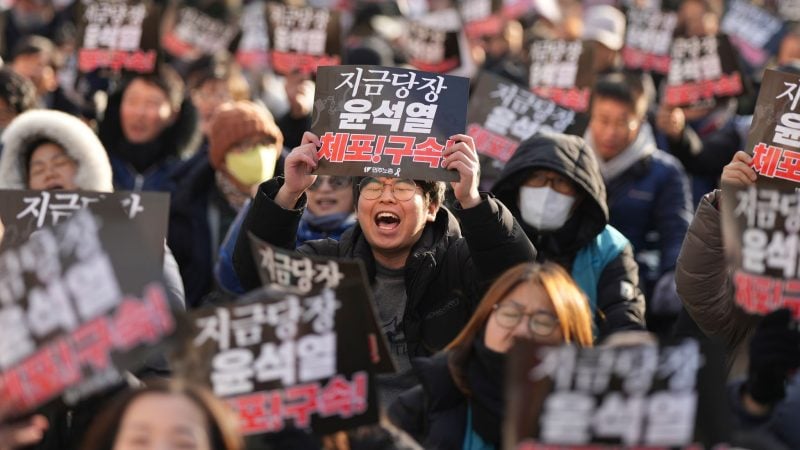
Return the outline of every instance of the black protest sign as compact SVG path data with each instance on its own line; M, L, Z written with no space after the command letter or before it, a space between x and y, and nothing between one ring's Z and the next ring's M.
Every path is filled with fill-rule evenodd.
M365 302L363 314L364 318L365 333L370 351L370 358L377 373L394 373L396 369L391 358L385 336L380 330L372 296L363 264L360 260L350 260L334 259L300 254L296 252L273 246L260 240L251 234L250 240L254 258L257 264L260 278L264 286L306 294L320 291L325 288L336 289L343 280L364 280L357 298L366 298L370 301Z
M190 368L189 376L204 376L215 394L225 399L239 417L243 434L262 434L280 432L289 424L297 428L312 428L316 433L325 434L357 426L376 423L378 419L377 398L366 336L359 323L363 321L363 305L368 299L359 296L358 286L363 280L344 280L334 289L327 288L308 294L263 288L249 294L232 305L196 311L192 316L194 327L187 355L194 355L201 367Z
M764 75L747 141L746 151L754 156L754 168L759 174L759 185L766 182L788 188L796 187L800 179L800 168L796 159L800 154L800 101L800 75L767 70Z
M422 71L441 73L446 73L454 70L462 65L459 44L459 32L443 30L436 27L429 26L422 22L410 22L408 26L408 32L403 46L408 57L409 64Z
M161 45L171 55L181 60L191 61L205 55L212 55L218 52L228 50L233 40L239 34L237 26L208 15L197 9L185 5L177 9L172 9L165 15L165 32L162 39Z
M143 232L143 242L151 253L159 258L159 263L163 259L164 243L167 227L169 204L169 195L165 193L147 192L127 192L105 193L86 191L45 191L23 190L0 190L0 219L6 228L0 244L0 249L18 245L26 240L34 232L46 226L55 226L78 211L87 208L93 211L100 208L116 208L124 212L124 216L137 224Z
M572 346L543 348L530 341L518 342L510 353L504 441L507 447L526 450L646 448L652 450L675 448L701 449L727 440L729 428L727 419L724 386L718 381L724 378L723 359L720 352L707 350L691 339L671 344L650 344L616 347L579 348Z
M677 14L673 12L663 12L659 10L645 9L632 9L627 12L627 23L625 45L622 52L622 57L625 67L629 69L638 69L663 74L668 73L670 61L670 49L677 21Z
M722 205L723 233L728 262L733 269L737 303L745 310L758 315L783 307L791 309L795 317L800 317L800 276L798 269L798 252L800 248L800 198L796 192L800 177L800 76L768 70L764 76L745 150L753 156L753 168L759 175L757 183L749 189L725 184Z
M271 62L274 72L285 75L298 71L305 74L315 73L319 67L340 64L342 47L341 31L338 12L323 9L291 6L278 3L269 3L267 7Z
M236 59L238 64L243 68L247 70L255 70L265 68L269 66L269 60L268 56L269 42L267 32L266 5L264 1L255 1L244 6L242 15L240 19L240 28L242 33L236 53Z
M98 69L123 70L141 73L152 73L155 69L158 55L159 15L160 9L150 2L127 0L111 0L109 1L82 1L78 12L80 27L80 44L78 50L78 68L81 72L88 73Z
M458 181L459 173L441 168L442 151L451 144L450 137L465 131L469 82L466 78L428 73L405 69L376 66L339 66L320 68L317 80L311 130L320 137L322 145L317 153L319 161L318 174L365 176L382 176L413 179Z
M0 389L0 396L14 413L22 413L45 403L63 394L65 401L71 403L122 381L121 372L140 369L148 356L161 349L162 342L176 330L175 321L161 280L161 268L150 263L152 259L141 245L137 245L137 227L117 208L109 208L98 214L99 219L85 210L78 212L55 228L45 227L30 236L29 240L0 254Z
M458 4L464 30L467 37L471 39L477 39L487 36L494 36L502 34L505 23L503 15L503 0L460 0Z
M783 32L783 21L768 11L753 4L748 0L732 0L728 5L728 9L721 22L721 31L727 34L732 44L738 49L739 53L749 66L760 70L768 59L777 52Z
M664 95L665 105L673 107L704 106L713 105L715 100L738 96L745 91L744 80L737 63L736 56L726 35L691 37L675 37L672 42L670 67Z
M537 96L522 86L484 71L480 76L472 94L467 120L467 133L474 138L477 151L482 154L505 163L510 159L520 142L539 132L550 132L563 133L573 125L576 113L571 110L557 106L554 102Z
M529 86L536 94L552 100L559 105L573 110L577 112L585 112L588 108L594 76L592 68L592 54L585 42L579 41L555 40L537 40L530 43L529 54L530 58L529 75Z

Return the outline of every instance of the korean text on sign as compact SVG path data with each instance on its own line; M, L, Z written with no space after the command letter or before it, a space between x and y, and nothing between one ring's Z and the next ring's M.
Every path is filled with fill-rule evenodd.
M550 378L554 384L554 390L546 397L539 421L539 440L544 443L571 445L589 444L598 440L613 440L623 445L676 446L690 443L693 439L697 399L696 384L698 372L703 363L697 342L687 339L679 345L660 348L654 345L614 348L579 349L570 345L547 352L542 362L530 372L531 380Z

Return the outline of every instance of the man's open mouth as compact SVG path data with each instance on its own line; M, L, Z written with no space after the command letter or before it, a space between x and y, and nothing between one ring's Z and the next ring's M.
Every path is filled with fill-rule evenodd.
M393 213L389 212L381 212L376 215L375 220L376 225L381 229L388 230L393 230L399 226L400 220L399 216Z

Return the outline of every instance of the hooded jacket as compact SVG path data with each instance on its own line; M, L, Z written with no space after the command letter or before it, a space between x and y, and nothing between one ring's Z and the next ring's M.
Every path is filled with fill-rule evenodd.
M0 189L27 189L27 147L32 142L44 138L57 143L78 164L75 181L79 189L103 192L113 192L111 167L104 147L89 127L77 118L62 112L51 110L31 110L16 117L2 135L3 152L0 158ZM49 428L42 441L33 448L41 450L77 448L96 413L114 392L108 392L92 396L69 408L57 403L45 408L43 412L48 416ZM165 248L163 271L168 300L174 308L184 309L184 291L177 264L169 248ZM146 363L146 374L166 374L169 369L165 355L157 354Z
M112 168L114 185L117 190L173 191L175 187L174 180L171 176L182 160L194 154L201 143L201 139L196 110L188 98L183 101L175 121L167 127L150 143L139 145L129 143L122 132L120 109L124 88L109 97L105 116L99 126L99 136L108 153ZM152 152L152 163L141 173L136 169L123 149L127 147L131 147Z
M522 142L504 168L492 191L510 210L537 249L539 260L550 260L558 263L571 273L590 300L599 337L603 337L615 331L644 328L644 297L638 288L639 282L638 267L634 259L631 244L609 224L605 186L593 151L581 137L558 134L540 134ZM534 169L549 169L573 180L582 199L561 229L550 232L540 232L522 220L519 205L519 189Z
M514 265L535 259L536 251L509 212L498 200L485 196L480 204L468 209L454 209L461 226L451 212L444 207L440 208L433 222L426 225L420 238L411 250L405 268L406 301L403 324L409 356L428 356L441 349L456 337L471 316L483 293L495 278ZM289 249L295 248L296 234L306 201L304 194L295 210L285 210L273 201L283 181L279 177L261 185L243 225L234 250L234 267L243 287L248 290L258 287L260 283L248 240L248 231L268 243ZM310 241L296 249L299 253L341 258L359 258L364 262L370 281L375 281L376 264L370 245L357 222L354 227L345 232L338 242L332 239Z
M51 110L31 110L15 118L2 135L3 151L0 161L0 189L27 189L27 147L36 140L46 139L56 143L78 164L75 182L81 189L102 192L113 192L111 167L103 145L89 127L75 117L62 112Z

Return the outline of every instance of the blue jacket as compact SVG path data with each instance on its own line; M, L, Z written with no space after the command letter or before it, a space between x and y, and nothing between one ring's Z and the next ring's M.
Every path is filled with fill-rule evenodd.
M581 137L558 134L538 134L522 142L506 165L491 191L506 205L538 250L538 259L556 262L570 272L593 303L594 323L598 338L602 339L614 332L624 330L642 330L645 326L645 300L639 288L639 274L630 243L609 226L605 186L593 151ZM555 231L541 231L523 221L519 207L519 189L535 169L545 169L557 172L573 181L582 199L564 225Z
M626 236L633 246L635 257L639 266L639 272L645 288L648 297L655 282L667 272L673 271L687 230L692 217L691 194L687 176L680 163L675 157L657 149L655 152L639 160L617 177L606 181L607 196L610 218L610 224Z

